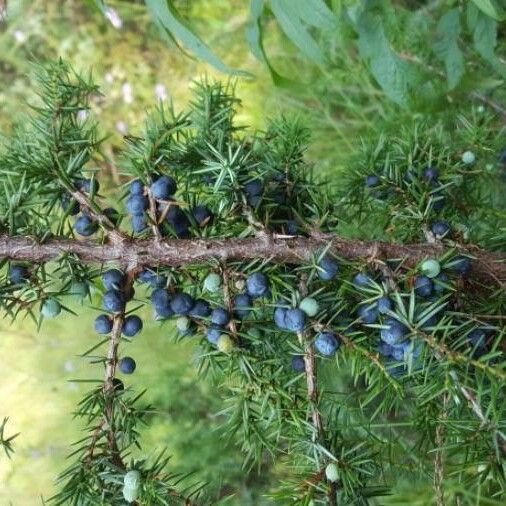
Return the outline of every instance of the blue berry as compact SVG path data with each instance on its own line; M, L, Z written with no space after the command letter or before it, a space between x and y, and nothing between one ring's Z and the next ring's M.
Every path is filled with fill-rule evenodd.
M61 205L63 210L70 215L75 215L79 213L80 209L79 203L75 200L69 195L68 194L64 194L61 198Z
M162 288L166 286L167 282L167 277L163 275L158 274L149 269L145 269L138 274L138 280L142 283L147 283L153 288Z
M144 193L144 185L142 181L138 179L134 180L130 183L130 185L129 190L131 195L143 195Z
M394 359L399 361L403 360L410 346L410 342L411 341L407 340L396 344L391 345L391 355Z
M126 207L129 213L133 215L141 215L147 210L149 206L149 202L148 198L142 195L131 195L126 202Z
M125 276L123 272L122 272L117 269L111 269L103 273L102 278L103 283L106 290L116 289L121 290L123 286L125 280Z
M246 282L247 290L248 294L253 298L257 298L266 296L269 292L269 282L267 277L263 273L257 272L248 277Z
M467 337L468 340L473 347L480 348L484 348L486 345L486 334L485 330L480 328L476 328L469 333Z
M379 186L380 182L380 178L376 175L372 174L366 177L365 182L366 187L372 188L375 187Z
M205 226L212 223L214 218L214 214L210 211L208 207L203 205L198 205L192 209L192 214L197 224L201 227Z
M400 322L392 318L386 320L383 330L381 328L380 335L381 339L388 344L392 345L399 342L405 337L409 330L409 329Z
M152 183L150 187L152 195L155 199L168 200L177 190L177 183L172 177L163 175L161 176Z
M288 235L293 236L298 235L299 231L299 226L297 222L293 220L288 220L285 225L285 233Z
M229 312L223 308L217 308L212 311L211 316L211 322L216 325L223 326L227 325L230 321L231 317Z
M329 257L325 255L320 261L318 265L319 269L318 270L318 275L322 280L327 281L334 279L338 273L339 267L336 261Z
M432 224L431 229L432 233L437 237L443 237L450 233L451 228L449 224L445 221L437 221Z
M172 205L169 209L166 215L166 219L172 226L179 225L189 227L190 223L186 215L178 206Z
M287 330L294 332L298 332L303 330L305 326L306 322L306 314L302 310L298 309L287 309L285 316L285 325Z
M378 319L379 314L378 309L376 305L361 305L358 310L359 316L363 324L371 324L375 323Z
M208 328L206 335L208 341L211 343L216 345L220 337L223 333L223 328L219 326L215 325L212 325L212 326Z
M248 294L244 293L245 294L239 294L234 297L233 303L234 307L234 311L238 318L243 318L247 317L251 310L253 302L251 298Z
M140 233L144 231L147 227L147 220L145 215L144 213L142 214L136 214L131 216L131 219L132 229L134 233Z
M319 353L325 356L331 356L336 352L340 345L340 341L335 334L327 332L319 333L314 343L315 347Z
M190 295L183 292L181 292L174 295L170 303L170 306L174 314L181 315L188 315L191 310L195 304L194 299Z
M127 337L133 337L142 330L143 324L141 318L136 315L130 315L125 318L123 323L122 330L123 335Z
M379 313L384 314L385 314L392 309L393 305L392 300L387 296L382 296L377 302L377 306Z
M171 297L168 291L162 288L160 288L153 291L151 295L151 301L153 305L158 316L165 318L171 317L174 313L170 305Z
M442 210L445 207L446 203L446 198L443 196L438 196L436 197L435 197L432 203L432 206L433 210L438 211Z
M102 314L104 315L99 315L95 320L94 327L96 332L100 334L107 334L111 332L113 327L113 320L108 315Z
M353 284L358 288L368 287L374 283L374 281L370 275L366 273L358 272L355 276L353 280Z
M209 304L206 300L202 299L197 299L194 305L190 311L189 316L196 318L204 318L208 317L211 313L211 308Z
M254 179L244 185L244 190L245 192L249 197L253 197L258 196L262 193L263 188L263 184L261 180L259 179Z
M123 357L119 362L119 367L120 371L124 374L132 374L135 370L136 368L136 364L134 359L130 357Z
M29 272L26 266L18 264L11 264L9 268L9 278L12 284L23 284L27 282L29 278Z
M305 370L305 364L304 357L299 355L296 355L292 357L292 369L297 372L304 372Z
M430 297L433 294L434 284L432 280L426 276L420 276L416 278L414 286L416 294L421 297L426 298Z
M119 291L115 289L111 289L106 292L103 297L103 306L106 311L115 312L115 313L123 311L125 306L125 299L123 294Z
M437 168L435 167L427 167L424 172L424 176L426 180L430 182L437 181L439 177L439 172Z
M448 285L449 281L449 279L447 275L443 273L440 273L433 279L434 283L434 292L439 293L444 291L448 288L444 285Z
M378 350L380 354L386 357L390 357L392 354L392 346L381 340L378 344Z
M81 215L74 223L74 230L80 235L85 237L93 235L98 229L98 224L92 220L89 216L85 215Z
M462 275L466 275L469 271L471 267L471 259L467 257L463 256L458 256L453 259L453 261L447 266L456 272Z
M99 182L95 179L78 178L75 182L74 186L80 191L87 193L94 193L94 194L98 192L100 187Z
M286 325L286 320L287 308L277 307L274 312L274 321L277 327L283 330L287 328Z
M179 223L173 224L173 228L177 238L182 239L188 238L190 237L190 233L189 226L185 224Z

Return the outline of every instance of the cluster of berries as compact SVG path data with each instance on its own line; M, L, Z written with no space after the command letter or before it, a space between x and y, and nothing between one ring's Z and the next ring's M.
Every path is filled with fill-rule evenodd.
M105 290L102 301L103 307L107 314L102 314L97 317L95 321L95 329L98 334L109 334L113 329L115 316L125 312L126 303L133 298L134 292L133 287L126 291L126 277L124 273L116 269L112 269L103 273L102 280ZM143 322L139 316L132 314L121 318L122 324L121 332L124 337L133 337L141 331L143 326ZM127 374L132 374L135 370L136 364L133 358L129 357L123 357L119 362L119 368L122 373Z

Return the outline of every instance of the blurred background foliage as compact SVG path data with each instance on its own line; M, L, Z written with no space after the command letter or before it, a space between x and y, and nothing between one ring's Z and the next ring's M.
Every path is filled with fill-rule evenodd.
M312 146L308 155L319 171L338 183L361 139L391 133L422 118L454 119L457 114L504 102L504 61L506 42L504 23L498 25L497 54L498 66L494 67L477 53L470 33L465 32L457 43L465 55L465 70L458 85L449 89L445 84L445 61L435 59L430 46L438 38L438 21L455 2L429 1L370 2L380 11L389 39L409 64L423 66L424 83L436 83L415 89L414 100L401 104L380 84L357 50L357 32L351 25L308 32L324 56L325 64L311 63L282 29L270 9L262 10L262 40L271 64L279 74L295 82L293 86L274 86L272 70L254 56L245 35L251 22L250 3L240 0L180 0L171 2L182 17L228 66L248 72L252 78L237 78L237 94L243 103L238 122L261 129L267 117L278 112L300 116L312 132ZM103 94L95 99L92 113L96 115L104 135L109 136L101 180L109 188L120 182L117 159L123 135L140 133L145 113L159 101L173 100L178 110L188 101L191 81L204 75L221 79L230 78L202 60L190 57L163 33L142 1L109 1L107 16L91 1L4 0L0 24L0 130L6 134L23 121L24 104L38 102L33 90L31 63L62 57L83 73L91 70ZM0 417L10 415L7 431L21 432L12 460L0 457L0 504L35 505L54 491L53 479L64 466L69 443L78 438L80 428L70 423L68 415L89 385L68 380L97 378L97 368L78 356L97 339L92 327L95 310L74 307L80 314L45 323L39 333L32 321L0 322L0 351L3 375L0 387ZM145 313L145 330L132 346L137 362L136 387L147 389L146 398L159 409L143 438L147 454L166 446L179 472L196 470L199 478L208 481L216 497L234 496L227 504L271 504L261 496L284 475L282 467L248 471L241 469L242 457L232 441L224 441L219 432L220 386L196 381L195 352L190 345L174 342L172 327L150 323L151 315ZM425 476L419 484L400 480L394 497L381 499L381 504L432 504L433 491ZM327 2L336 11L361 2Z

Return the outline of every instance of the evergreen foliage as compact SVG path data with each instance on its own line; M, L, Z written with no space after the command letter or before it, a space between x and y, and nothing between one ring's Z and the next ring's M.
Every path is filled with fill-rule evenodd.
M505 494L506 415L504 398L505 260L503 253L504 205L497 196L504 162L498 159L502 132L491 112L477 110L456 120L418 121L389 138L381 136L357 153L348 176L336 187L318 178L304 157L309 134L300 122L284 117L271 120L265 131L250 133L233 121L239 102L231 85L203 81L194 85L195 98L183 114L162 106L148 118L142 136L127 136L121 167L125 183L115 196L118 209L106 212L100 185L101 143L93 118L79 116L98 89L90 79L77 75L62 60L39 70L40 101L20 131L4 141L0 155L0 306L13 319L29 314L38 324L67 310L64 299L93 285L103 293L104 314L95 324L101 339L82 354L105 371L78 405L75 414L85 425L86 436L75 443L68 468L59 476L60 491L47 504L217 504L204 485L174 470L164 451L152 459L132 458L132 450L141 446L141 429L155 412L129 382L118 379L115 373L135 374L135 359L127 355L130 338L142 339L142 321L134 314L142 304L152 304L157 321L176 320L179 340L192 339L199 348L199 373L220 384L226 396L220 415L223 436L239 441L245 470L264 470L269 461L283 466L284 473L269 495L276 504L374 504L403 475L435 481L435 495L471 505L485 496L489 504L500 504ZM268 253L256 259L239 247L250 238ZM142 265L142 248L152 246L159 263ZM201 247L203 261L183 262L188 249ZM433 224L443 219L452 225L448 234L433 233ZM31 248L8 248L17 237L31 240ZM418 248L418 259L398 253L401 246ZM133 229L126 216L141 217L147 226ZM0 441L9 454L12 438L3 438L4 421ZM475 156L472 164L461 155L470 148ZM340 234L353 230L353 237L341 243ZM115 259L106 266L95 260L101 256ZM364 256L362 239L368 240L370 254ZM205 257L207 248L223 254ZM78 224L84 217L89 223L84 229ZM290 248L304 255L288 254Z

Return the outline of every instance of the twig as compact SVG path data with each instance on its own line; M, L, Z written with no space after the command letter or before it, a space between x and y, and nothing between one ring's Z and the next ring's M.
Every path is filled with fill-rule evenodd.
M151 226L153 234L158 241L159 241L163 238L158 225L157 214L156 202L154 198L150 188L147 189L147 194L149 201L149 211L150 217L152 221L152 225Z

